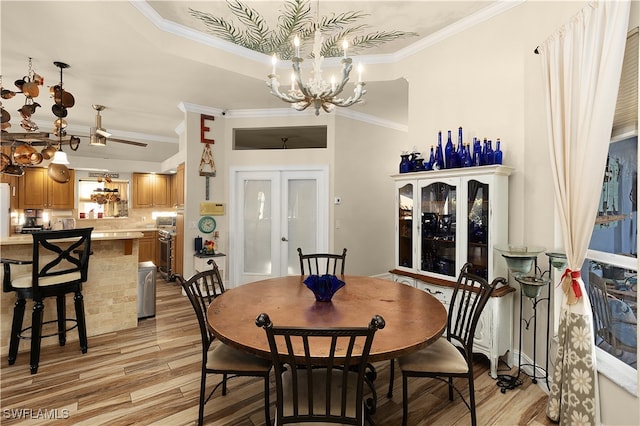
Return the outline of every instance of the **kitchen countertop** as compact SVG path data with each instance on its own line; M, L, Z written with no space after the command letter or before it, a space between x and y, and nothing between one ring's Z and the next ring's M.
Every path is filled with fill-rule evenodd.
M127 230L107 231L93 230L91 238L93 241L108 240L129 240L142 238L143 236L142 230ZM0 245L15 245L32 243L33 240L31 234L18 234L9 237L0 239Z

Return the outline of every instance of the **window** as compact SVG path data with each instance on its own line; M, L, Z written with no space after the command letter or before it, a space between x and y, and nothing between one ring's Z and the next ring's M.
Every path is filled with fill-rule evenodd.
M637 361L637 242L638 213L637 209L638 153L637 131L638 127L638 31L636 27L628 36L621 80L598 212L586 259L581 271L588 293L594 316L594 334L600 372L606 375L635 394Z
M294 127L280 127L262 128L234 129L233 150L273 150L296 149L327 148L327 126L298 126Z
M125 180L113 180L109 183L105 182L98 182L96 178L79 179L78 186L78 213L84 213L87 218L91 217L91 212L97 217L98 213L102 213L104 217L128 217L128 202L129 182Z

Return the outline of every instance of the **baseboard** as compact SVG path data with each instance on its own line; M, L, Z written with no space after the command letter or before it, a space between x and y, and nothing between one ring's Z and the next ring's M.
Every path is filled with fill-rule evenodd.
M521 367L521 371L529 376L531 381L534 374L534 365L533 360L523 353L522 352L520 361ZM549 393L549 389L547 386L547 379L544 378L545 370L543 366L536 365L537 375L537 386L544 392L548 395ZM514 351L513 358L513 366L517 368L518 364L519 355L518 351ZM549 387L551 384L551 373L549 370L549 379L548 377Z

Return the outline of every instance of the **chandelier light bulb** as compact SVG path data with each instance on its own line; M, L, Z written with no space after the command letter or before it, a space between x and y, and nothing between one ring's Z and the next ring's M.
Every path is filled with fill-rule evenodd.
M358 66L358 83L361 83L362 81L362 76L363 68L362 63L359 63Z
M294 37L294 41L295 53L296 57L299 57L300 55L299 50L300 44L300 40L298 36L297 35Z
M272 74L276 75L276 71L277 57L275 53L272 56L271 60L272 66Z
M346 39L344 39L342 45L344 53L344 57L345 59L347 58L347 54L348 42Z

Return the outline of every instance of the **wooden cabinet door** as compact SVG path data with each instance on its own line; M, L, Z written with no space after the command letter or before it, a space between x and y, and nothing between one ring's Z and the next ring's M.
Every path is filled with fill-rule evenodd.
M148 232L143 232L144 236L139 240L139 249L138 258L139 262L152 261L155 265L156 259L156 251L157 239L155 230Z
M142 173L132 173L132 208L144 208L153 207L153 179L154 175Z
M47 179L48 185L48 208L55 209L74 209L75 185L75 171L71 169L69 171L70 180L65 183L59 183L51 179Z
M48 179L47 169L37 167L26 167L24 175L19 178L20 182L19 199L19 207L25 209L39 209L48 208Z
M153 207L171 207L171 196L170 175L165 175L158 174L154 175L150 175L154 178L153 181Z
M177 166L177 170L175 176L174 175L176 186L175 184L176 198L176 207L184 207L185 194L184 193L185 164L182 163Z

